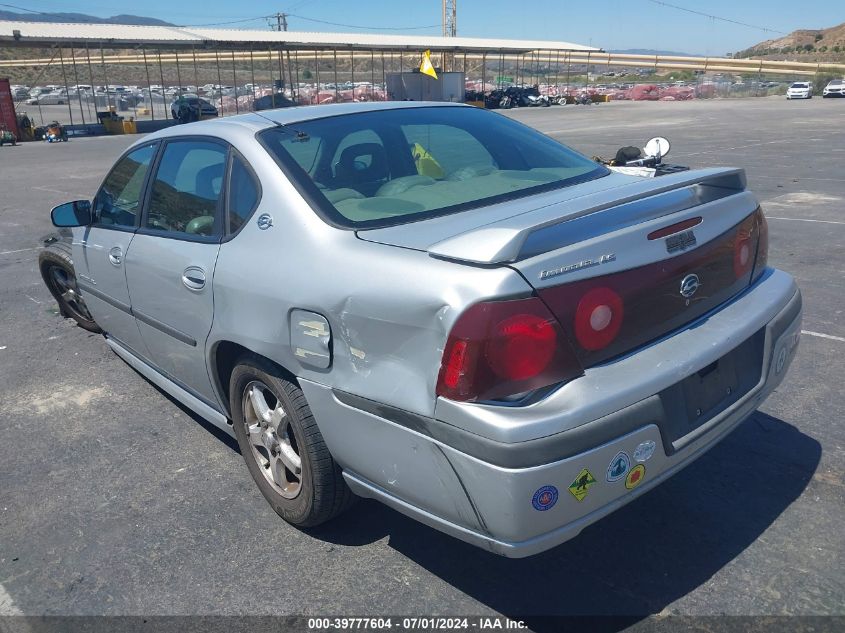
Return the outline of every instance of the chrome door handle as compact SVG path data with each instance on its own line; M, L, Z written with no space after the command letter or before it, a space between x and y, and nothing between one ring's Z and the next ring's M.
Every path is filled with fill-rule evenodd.
M204 288L206 281L205 271L198 267L192 266L185 269L182 275L182 282L188 289L195 290L200 290Z
M122 257L123 255L122 250L119 246L115 246L109 251L108 256L110 262L115 266L120 266L122 263Z

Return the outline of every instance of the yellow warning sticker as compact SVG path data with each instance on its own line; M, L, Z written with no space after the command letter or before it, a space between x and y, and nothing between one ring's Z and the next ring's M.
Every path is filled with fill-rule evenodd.
M573 482L569 486L570 493L580 502L588 493L590 486L596 483L596 480L590 471L585 468L579 474Z
M630 470L626 478L625 485L628 490L632 489L638 486L644 478L645 474L645 467L643 464L639 464Z

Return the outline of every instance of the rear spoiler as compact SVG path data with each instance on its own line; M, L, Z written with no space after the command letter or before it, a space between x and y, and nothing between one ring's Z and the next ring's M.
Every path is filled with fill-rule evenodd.
M510 263L590 238L610 231L640 223L745 191L746 179L744 170L739 168L710 168L639 180L626 185L546 206L529 213L522 213L457 235L429 246L427 250L431 257L481 264ZM612 209L612 214L594 215Z

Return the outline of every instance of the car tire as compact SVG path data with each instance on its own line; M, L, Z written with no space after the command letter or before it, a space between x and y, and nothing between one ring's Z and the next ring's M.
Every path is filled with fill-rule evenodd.
M276 513L289 523L300 528L314 527L330 520L345 511L353 502L355 497L344 480L339 466L330 454L304 395L297 385L276 365L260 357L246 356L240 359L232 373L229 386L230 402L235 435L248 468L259 489Z
M103 332L93 318L78 291L73 263L69 253L59 246L54 245L43 249L39 255L39 268L43 279L48 289L58 304L60 313L63 317L74 319L79 326L88 331L95 333Z

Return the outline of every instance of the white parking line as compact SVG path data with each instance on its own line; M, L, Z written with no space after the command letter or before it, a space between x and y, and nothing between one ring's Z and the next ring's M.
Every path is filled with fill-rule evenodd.
M5 255L23 252L35 250L37 250L41 247L33 247L31 248L27 248L15 250L5 251L0 252L0 255Z
M0 586L0 616L6 616L23 615L23 613L15 604L11 597L7 592L1 583Z
M845 342L845 337L840 337L812 331L802 330L801 333L807 335L826 339L833 340L841 342Z
M822 223L840 225L845 225L845 222L839 221L821 220L802 218L790 218L771 216L767 215L766 219L778 220L795 221L800 221L816 223Z
M773 141L769 141L746 144L746 145L725 148L706 150L698 152L686 153L683 154L684 157L689 156L695 156L713 153L724 153L736 150L775 144L788 143L793 142L788 140L775 140Z

